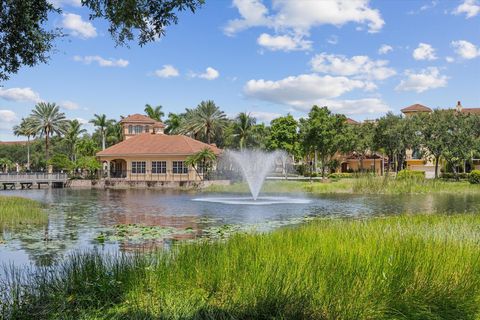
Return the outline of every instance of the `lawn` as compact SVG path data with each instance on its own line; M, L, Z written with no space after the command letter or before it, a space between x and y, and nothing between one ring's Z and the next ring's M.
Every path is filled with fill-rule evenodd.
M342 193L365 194L413 194L436 193L480 193L480 185L473 185L465 181L446 181L438 179L401 179L367 176L358 178L344 179L320 181L319 180L309 181L288 181L282 180L270 181L266 181L262 189L261 193L302 193L321 194ZM246 183L235 183L229 186L218 186L212 185L202 190L205 192L228 193L249 193L248 186Z
M0 286L0 301L4 301L0 315L7 319L25 319L34 316L40 319L326 319L480 319L480 215L470 214L452 215L402 215L361 220L333 219L319 220L293 228L286 228L264 234L238 234L225 241L178 245L171 250L148 255L104 256L94 252L74 254L54 272L45 269L29 275L11 273L10 280Z

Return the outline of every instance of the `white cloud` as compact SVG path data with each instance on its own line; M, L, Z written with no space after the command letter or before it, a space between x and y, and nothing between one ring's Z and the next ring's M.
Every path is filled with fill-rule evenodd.
M274 119L279 117L283 115L282 114L269 112L259 111L253 111L249 114L253 117L255 117L258 121L263 122L269 123L270 122Z
M266 33L263 33L258 37L257 42L260 46L264 47L269 50L274 51L280 50L283 51L290 51L309 50L311 49L312 41L305 40L300 36L293 36L285 35L273 36Z
M81 7L82 3L81 4L81 0L51 0L47 1L49 2L58 8L58 7L62 7L66 5L68 5L76 7Z
M80 106L76 103L71 101L65 100L67 101L62 101L60 104L61 107L68 110L76 110L80 108Z
M467 41L463 40L460 40L456 41L452 41L451 44L455 51L461 58L466 59L472 59L477 57L480 56L480 49L478 48L473 44Z
M81 62L85 64L90 64L94 62L97 62L99 66L104 67L127 67L129 63L129 61L128 60L120 59L106 59L101 57L97 55L98 56L75 56L73 57L74 61Z
M207 67L205 72L200 74L192 73L191 76L208 80L213 80L219 77L219 72L215 69L211 67Z
M401 80L400 84L394 89L401 91L414 91L418 93L424 92L424 91L441 87L445 87L447 84L448 77L444 75L441 75L439 69L435 67L431 67L421 70L420 72L416 73L411 70L407 70L404 74L408 77L405 80Z
M163 65L163 66L161 69L155 70L154 74L159 77L164 78L176 77L179 76L179 72L174 66L170 65Z
M464 0L464 2L454 9L453 14L456 14L454 15L466 14L466 18L471 18L475 16L480 13L480 2L476 0Z
M317 72L326 73L343 76L355 76L359 78L378 80L384 80L396 74L395 70L387 67L389 61L383 60L372 60L367 56L354 56L350 58L343 55L338 55L332 54L322 53L313 57L311 61L312 69Z
M18 119L14 111L4 109L0 111L0 129L5 130L10 130L13 126L16 122L17 124Z
M385 44L384 44L379 48L378 53L379 54L386 54L392 51L393 51L393 47L389 45Z
M435 49L429 44L423 43L419 43L419 46L414 50L412 55L415 60L433 60L437 59L436 55L435 54Z
M326 41L330 44L334 45L338 44L339 40L338 41L338 36L334 35L331 35Z
M334 0L310 1L272 0L272 10L276 12L269 15L269 9L259 0L233 0L233 6L238 9L241 18L229 21L224 30L226 34L231 35L237 32L251 27L262 26L270 27L279 30L290 30L300 34L307 34L312 27L328 24L340 26L350 22L368 25L369 32L377 32L383 27L384 23L379 11L369 7L369 0Z
M259 80L251 80L247 82L244 88L244 93L249 97L271 102L288 105L298 108L309 108L319 100L335 98L340 96L355 89L360 89L367 90L371 88L368 83L358 80L354 80L344 77L320 76L316 74L303 74L296 76L291 76L277 81Z
M376 98L364 98L366 99L344 100L327 100L319 101L316 105L323 106L328 106L333 112L338 113L349 115L372 114L383 114L391 110L385 102L380 99Z
M62 26L66 29L71 31L72 35L81 38L85 39L89 38L93 38L97 36L97 33L95 28L90 22L82 20L82 18L80 15L69 13L64 13L63 15Z
M455 60L453 57L449 56L448 56L444 59L449 63L453 63Z
M27 87L25 88L15 88L5 89L0 87L0 98L11 101L23 101L32 102L36 103L42 101L38 93Z

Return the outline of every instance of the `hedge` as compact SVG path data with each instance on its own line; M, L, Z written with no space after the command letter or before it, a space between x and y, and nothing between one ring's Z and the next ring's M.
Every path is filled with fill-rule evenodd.
M480 170L472 170L469 175L469 179L468 179L471 184L480 184Z

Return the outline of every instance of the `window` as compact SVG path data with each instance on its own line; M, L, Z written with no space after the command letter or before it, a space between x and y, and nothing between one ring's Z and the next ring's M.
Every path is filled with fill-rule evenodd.
M132 174L144 174L146 171L146 162L144 161L132 161Z
M144 128L142 127L144 126L139 125L135 125L133 129L134 133L134 134L138 134L143 133Z
M166 161L152 161L152 173L155 174L165 174L166 172Z
M184 161L173 161L173 165L172 170L173 168L173 174L187 174L188 172L188 167L186 166Z
M131 134L133 133L133 129L132 125L129 125L128 128L128 133Z
M147 124L145 127L145 133L149 133L149 127Z

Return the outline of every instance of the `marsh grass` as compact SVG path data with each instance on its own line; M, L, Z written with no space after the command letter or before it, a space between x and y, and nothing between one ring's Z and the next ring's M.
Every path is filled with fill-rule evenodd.
M2 231L6 228L14 228L22 225L33 224L45 224L48 220L48 216L44 211L41 204L36 201L19 197L12 197L0 196L0 238Z
M400 179L395 179L395 177L384 177L367 175L363 175L352 179L342 179L323 181L266 181L261 191L261 194L276 193L302 193L321 194L344 193L367 194L413 194L436 193L480 193L480 185L472 185L465 181L446 181L438 179L422 179L418 178ZM247 184L243 183L236 183L229 186L210 186L204 190L205 192L226 193L249 193Z
M1 314L5 319L24 319L33 316L40 319L327 319L479 319L480 315L480 215L462 215L409 215L361 220L320 220L295 228L288 228L265 234L235 235L226 241L181 245L168 252L159 252L152 255L103 256L98 253L76 253L54 271L44 269L28 275L12 271L0 291L4 293Z

